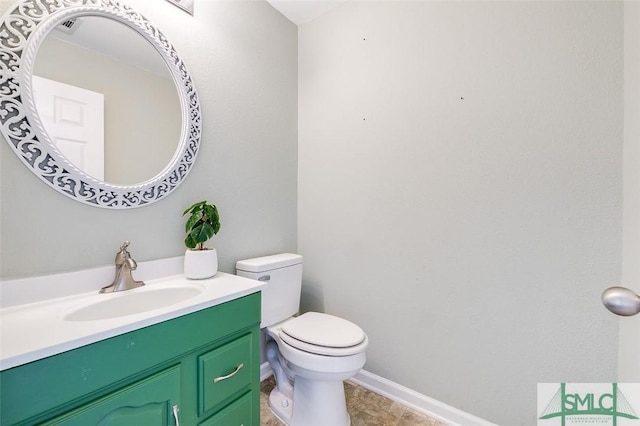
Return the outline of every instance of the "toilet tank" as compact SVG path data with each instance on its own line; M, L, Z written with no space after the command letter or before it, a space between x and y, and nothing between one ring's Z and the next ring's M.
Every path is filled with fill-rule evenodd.
M262 315L260 328L264 328L275 324L295 315L299 310L302 275L302 256L295 254L286 253L238 261L236 265L236 275L258 280L267 284L262 289L261 301Z

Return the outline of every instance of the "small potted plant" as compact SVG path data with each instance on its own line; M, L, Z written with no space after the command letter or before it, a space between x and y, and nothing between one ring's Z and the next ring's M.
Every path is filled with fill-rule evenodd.
M214 276L218 268L217 252L215 248L211 249L205 247L203 244L217 234L221 227L219 214L216 206L209 203L206 200L195 203L184 211L183 216L189 214L185 228L186 233L185 244L187 248L184 261L184 270L186 278L195 279L204 279Z

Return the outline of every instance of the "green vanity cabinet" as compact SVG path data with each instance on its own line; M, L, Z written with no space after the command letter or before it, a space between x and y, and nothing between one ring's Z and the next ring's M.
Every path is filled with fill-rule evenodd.
M107 425L111 426L150 425L176 426L175 410L181 426L200 425L248 426L259 425L259 355L260 292L257 292L222 304L10 369L0 372L0 425Z

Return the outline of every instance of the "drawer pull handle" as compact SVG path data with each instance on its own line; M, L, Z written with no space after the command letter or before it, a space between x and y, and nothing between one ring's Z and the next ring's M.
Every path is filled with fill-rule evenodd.
M244 366L244 364L242 363L238 365L234 371L227 375L218 377L213 380L214 383L216 383L220 381L228 379L232 377L240 371Z
M172 408L173 414L175 421L176 426L180 426L179 417L178 415L179 409L178 405L174 405Z

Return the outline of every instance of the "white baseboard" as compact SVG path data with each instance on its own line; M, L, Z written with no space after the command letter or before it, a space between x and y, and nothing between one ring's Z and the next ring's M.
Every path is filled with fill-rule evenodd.
M261 382L272 375L274 373L273 372L268 362L265 362L260 365L260 380Z
M450 406L437 400L421 394L382 377L376 375L365 370L362 370L349 380L354 383L404 405L414 410L427 415L432 418L451 426L496 426L495 424ZM260 379L261 381L273 374L268 362L264 362L260 368Z
M496 426L495 424L470 414L439 401L405 387L384 378L376 375L365 370L362 370L351 379L351 381L361 386L427 415L432 418L451 426Z

